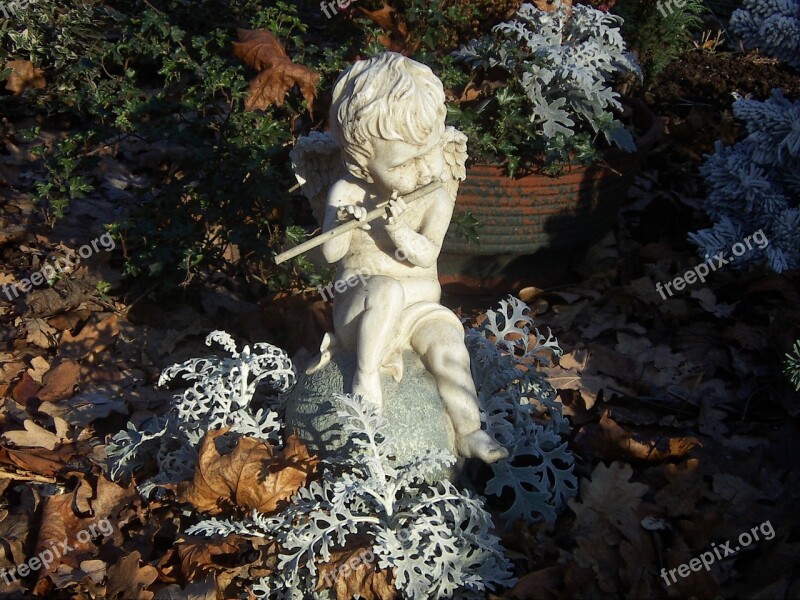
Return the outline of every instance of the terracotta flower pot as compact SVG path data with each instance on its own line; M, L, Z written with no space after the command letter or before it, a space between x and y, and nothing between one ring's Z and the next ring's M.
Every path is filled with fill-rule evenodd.
M469 210L480 224L478 243L457 238L452 222L445 240L439 262L440 281L451 289L455 283L463 291L508 291L524 283L524 275L507 268L516 258L544 251L561 251L583 247L602 235L612 223L632 181L639 169L642 156L659 139L661 123L642 102L632 99L633 119L638 131L645 132L636 139L638 151L631 154L615 148L607 151L602 162L586 166L573 166L556 178L533 173L513 180L506 175L501 167L477 164L468 168L466 180L460 184L455 210L455 216Z

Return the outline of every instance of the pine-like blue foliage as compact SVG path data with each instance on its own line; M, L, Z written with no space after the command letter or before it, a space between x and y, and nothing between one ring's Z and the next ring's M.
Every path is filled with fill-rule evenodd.
M800 0L744 0L743 8L735 10L731 16L730 25L731 30L740 37L748 49L759 49L764 53L785 62L796 69L800 69Z
M733 109L734 115L745 122L750 135L733 146L724 146L718 140L715 154L708 156L700 170L709 188L704 210L716 221L712 227L689 235L690 240L699 245L703 253L712 256L720 252L730 256L731 247L750 234L761 230L769 243L763 248L756 247L736 259L732 266L741 266L765 259L774 271L779 272L800 267L800 102L789 102L779 90L773 90L771 98L763 102L741 99L734 102Z

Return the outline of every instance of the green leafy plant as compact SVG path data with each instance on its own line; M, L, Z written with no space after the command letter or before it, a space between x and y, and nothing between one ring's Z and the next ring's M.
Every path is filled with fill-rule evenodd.
M96 161L86 157L102 155L125 162L136 182L117 222L106 224L123 243L127 275L158 277L161 292L213 270L240 274L275 285L290 285L301 273L271 266L270 256L299 215L287 190L292 186L287 154L295 124L308 109L298 95L289 94L283 107L271 107L261 113L244 111L249 75L230 51L237 25L267 28L282 38L289 52L320 66L329 79L340 65L345 49L303 49L301 40L306 27L291 4L280 2L266 8L258 0L214 0L198 4L173 0L94 3L67 0L61 3L35 2L18 11L12 24L0 30L0 58L29 60L44 71L47 87L5 99L9 115L38 115L48 128L63 127L70 132L56 145L41 146L39 152L46 175L32 190L52 219L63 216L71 200L94 193L101 182L93 171Z
M702 24L700 17L706 10L703 0L688 0L679 3L666 0L618 0L614 6L613 12L624 19L622 30L629 46L636 55L641 65L645 80L648 83L661 73L666 67L683 53L692 49L692 39Z
M534 163L547 164L572 162L585 163L598 158L602 142L631 151L636 149L632 136L615 114L622 107L612 87L614 80L624 75L639 76L639 69L633 57L628 54L619 29L620 19L587 6L577 5L570 10L562 6L549 13L529 4L523 4L512 21L494 26L492 34L463 47L454 55L470 69L471 81L464 94L473 94L452 112L451 123L468 134L471 154L486 163L502 160L512 175L521 167Z
M787 353L784 364L785 371L791 382L799 393L800 391L800 340L797 340L794 345L792 353Z
M95 189L84 173L88 170L84 167L88 161L85 156L87 137L77 133L66 138L52 150L48 150L46 146L40 145L34 148L34 155L43 159L47 177L44 181L36 181L31 197L40 204L46 219L52 224L54 220L62 218L68 209L70 201L84 197Z

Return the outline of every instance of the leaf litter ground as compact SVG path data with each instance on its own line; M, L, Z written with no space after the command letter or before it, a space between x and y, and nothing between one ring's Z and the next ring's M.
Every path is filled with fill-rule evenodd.
M685 234L704 226L698 161L712 139L736 137L721 97L686 100L685 90L663 84L653 93L669 133L640 177L615 227L570 267L568 282L520 291L542 329L551 327L566 353L548 372L572 422L570 445L579 458L580 491L555 523L514 527L503 539L520 581L515 588L492 598L562 598L590 596L638 598L793 597L800 595L800 555L794 508L800 499L798 397L781 371L782 357L797 336L800 313L797 276L720 270L700 284L664 300L654 286L686 271L694 254ZM13 304L0 304L2 391L0 462L2 568L10 568L66 540L70 547L51 565L4 586L0 593L11 598L34 592L48 597L149 598L168 592L174 597L231 597L235 576L259 577L274 563L274 549L235 535L220 543L183 533L196 518L187 517L186 505L215 515L280 503L305 478L305 473L273 471L269 489L249 489L275 457L268 445L243 442L222 456L210 437L193 478L160 500L144 501L132 486L108 480L104 444L129 421L165 411L171 394L154 386L165 366L209 352L201 342L211 329L226 329L246 342L269 341L290 350L300 365L312 354L330 321L330 307L309 291L264 298L242 298L218 284L171 302L97 297L97 281L119 281L119 267L102 252L51 289L32 291ZM113 203L92 197L54 230L46 225L29 199L12 191L14 178L26 177L24 149L6 146L1 165L3 284L36 267L42 255L76 248L99 223L111 221L123 200L129 166L108 157L105 171L119 194ZM768 521L776 533L667 586L661 574ZM365 565L335 581L338 597L358 591L366 598L392 598L395 589ZM450 298L446 301L464 316L475 318L499 298ZM79 532L107 516L114 532L78 544ZM343 562L364 548L357 541L334 558ZM698 62L724 60L697 53L685 62L689 70ZM332 564L324 572L343 572Z

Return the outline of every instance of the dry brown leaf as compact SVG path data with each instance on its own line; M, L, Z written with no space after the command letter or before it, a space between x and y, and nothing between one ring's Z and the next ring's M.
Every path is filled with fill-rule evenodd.
M634 472L630 465L616 462L608 466L600 462L592 473L591 480L581 479L581 499L572 498L567 502L576 515L573 530L577 545L574 556L578 566L593 569L599 588L606 593L619 593L622 589L630 590L633 585L646 586L647 582L639 583L635 578L635 572L630 572L625 556L631 554L638 555L645 564L649 564L655 553L646 531L641 525L644 509L642 498L649 488L644 484L629 481Z
M135 551L108 568L107 599L112 600L116 599L133 600L151 600L155 594L145 589L158 578L158 570L148 564L141 566L139 564L141 557L138 551Z
M522 600L530 599L553 600L557 600L563 596L558 590L562 589L564 585L564 570L562 567L555 566L542 569L529 573L521 578L512 590L509 592L510 598Z
M4 439L20 447L27 447L44 448L48 450L54 450L57 445L64 440L60 436L51 432L37 424L30 419L26 419L23 424L24 430L5 431L2 435Z
M108 524L104 527L97 524L104 519L108 519L113 531L112 536L117 532L117 515L122 508L132 503L138 496L134 488L120 486L100 476L95 486L79 484L72 492L46 497L42 502L42 519L35 550L36 555L46 549L59 548L59 559L49 566L49 570L55 570L62 561L75 569L80 566L80 562L91 557L90 551L95 548L93 540L109 531ZM62 547L65 542L70 549ZM82 516L88 512L90 516Z
M41 400L47 402L55 402L72 396L80 374L80 366L76 361L69 359L65 359L47 373L44 377L44 386L36 396Z
M419 46L422 41L413 39L405 22L396 16L396 10L385 2L380 9L372 11L359 7L359 11L365 16L388 33L379 37L379 41L387 50L400 53L406 55L412 54Z
M50 365L47 360L40 356L35 356L31 361L31 367L26 371L37 384L42 384L44 375L50 370Z
M64 331L59 348L59 355L67 358L80 359L94 353L104 352L114 341L119 332L119 325L117 315L96 315L74 336L68 331Z
M0 447L0 464L8 465L17 470L46 477L51 477L66 467L67 463L76 454L72 445L62 445L52 452L41 448L13 448Z
M26 341L44 349L53 348L56 344L56 338L57 330L50 326L47 322L40 318L35 318L27 321L25 324L27 334Z
M633 435L610 418L608 411L605 411L600 420L599 434L594 440L594 449L601 458L633 458L653 462L657 462L672 458L681 458L692 448L696 446L703 446L697 438L668 438L664 437L654 440L641 441L634 439Z
M277 455L269 444L253 438L239 438L236 445L229 455L220 456L214 441L230 429L208 432L203 440L193 480L182 483L179 487L180 498L194 505L199 511L217 515L225 508L238 507L245 510L255 509L263 513L273 512L282 503L287 500L301 487L306 484L310 474L314 472L317 462L316 458L309 455L306 447L295 434L290 436L283 451Z
M250 82L248 95L245 102L245 110L263 110L272 105L282 106L286 95L296 84L299 88L308 105L309 113L313 113L313 106L316 95L316 85L319 79L319 74L305 66L295 63L289 58L279 40L268 30L255 30L237 29L239 42L234 42L234 54L252 67L260 71Z
M332 552L330 561L319 566L319 577L316 590L332 588L336 595L336 600L349 600L356 595L362 598L367 598L377 600L395 600L397 591L393 583L393 570L377 570L376 558L369 545L356 548Z
M18 95L28 89L41 89L47 86L42 70L34 66L31 61L21 60L6 61L5 68L12 68L13 70L6 80L6 89Z
M13 389L12 396L17 403L24 406L29 399L36 397L41 387L38 383L36 383L28 372L25 372L20 380Z
M8 362L2 361L4 363L0 369L0 380L8 383L14 380L25 368L25 363L20 360L15 360L12 355L8 354Z
M668 516L673 517L691 515L695 512L695 504L705 495L709 495L710 491L704 480L702 471L700 469L700 462L696 459L690 459L679 465L669 464L664 467L664 475L670 483L657 492L655 496L655 501L666 509Z
M236 566L236 560L241 553L241 547L244 539L233 534L221 540L191 540L178 544L177 550L180 557L182 572L187 581L193 581L205 578L209 573L213 573L225 566Z

